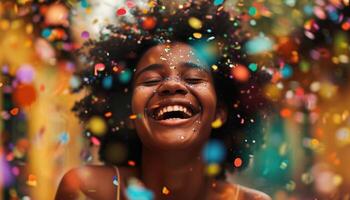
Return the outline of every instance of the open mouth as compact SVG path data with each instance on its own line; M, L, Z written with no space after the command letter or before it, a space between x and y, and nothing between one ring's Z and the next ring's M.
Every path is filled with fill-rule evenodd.
M150 115L155 121L169 120L188 119L192 117L199 112L191 105L179 104L174 104L172 105L159 105L154 107L156 108L151 109Z

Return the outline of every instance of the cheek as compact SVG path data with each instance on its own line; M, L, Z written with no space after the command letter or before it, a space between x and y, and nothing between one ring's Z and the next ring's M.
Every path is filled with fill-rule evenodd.
M132 112L135 113L139 113L143 112L145 108L150 95L154 92L151 91L153 91L152 89L143 87L136 87L135 89L134 87L132 98Z
M205 86L201 86L194 88L195 91L200 99L200 101L203 105L201 106L205 107L202 109L206 109L209 111L214 112L216 107L217 99L215 89L211 85L207 85Z

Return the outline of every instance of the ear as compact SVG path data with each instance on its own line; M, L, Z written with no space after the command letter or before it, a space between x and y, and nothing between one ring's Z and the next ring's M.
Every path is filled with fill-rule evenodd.
M221 122L221 124L225 124L225 123L227 120L228 111L227 110L227 105L221 102L218 102L216 109L215 117L215 121L218 120L222 121Z

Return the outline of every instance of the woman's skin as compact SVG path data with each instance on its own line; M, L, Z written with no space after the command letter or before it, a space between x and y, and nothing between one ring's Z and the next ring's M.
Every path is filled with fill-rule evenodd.
M227 113L224 105L218 102L211 73L204 61L199 59L192 47L183 43L171 43L158 45L151 48L142 56L137 66L133 82L132 111L136 114L143 114L142 118L134 120L133 124L143 144L142 155L142 166L138 169L120 168L121 180L121 191L126 188L126 180L130 177L136 177L141 180L148 189L152 190L157 200L164 199L172 200L225 199L235 199L238 186L240 191L237 199L270 199L267 195L257 191L223 181L214 180L205 175L205 165L201 154L203 146L209 139L211 131L211 123L218 118L225 122ZM111 166L85 166L68 172L61 182L55 200L79 199L79 195L88 197L88 199L116 199L116 188L112 182L115 172ZM174 110L182 110L183 116L168 116L164 113ZM167 196L162 193L163 186L167 188L170 192ZM126 199L123 191L121 198Z

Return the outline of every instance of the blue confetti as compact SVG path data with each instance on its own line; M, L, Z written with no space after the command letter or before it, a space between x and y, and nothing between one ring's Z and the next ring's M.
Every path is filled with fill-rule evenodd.
M128 69L124 70L119 74L119 80L120 82L125 84L129 82L131 80L132 74L130 70Z
M269 38L262 35L257 37L256 37L252 39L245 44L245 49L248 54L257 54L272 50L273 44L272 40Z
M286 63L280 71L281 74L283 78L288 78L292 76L293 72L293 70L291 66L287 64Z
M128 198L128 199L133 200L153 200L154 198L154 194L149 190L145 188L138 185L129 185L126 190L126 194Z
M226 154L225 148L222 142L218 140L210 140L205 146L203 150L203 153L204 161L209 164L222 162L225 158Z
M223 0L214 0L214 6L222 5L221 4L225 1Z
M107 90L111 88L112 88L113 83L113 79L112 76L108 76L104 78L102 82L102 84L103 88Z
M50 36L52 31L50 30L52 29L46 28L42 31L42 34L41 32L42 37L47 38Z
M59 136L59 140L61 144L67 144L69 140L69 138L70 138L68 133L66 132L62 132Z

